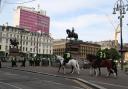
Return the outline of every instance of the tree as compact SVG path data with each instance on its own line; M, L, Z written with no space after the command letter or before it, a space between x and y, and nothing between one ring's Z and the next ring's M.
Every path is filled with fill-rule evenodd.
M97 57L97 59L106 59L119 60L121 57L118 51L114 48L109 48L111 49L106 48L104 49L100 50L102 49L98 50L98 51L96 55Z
M112 49L109 49L109 53L111 54L109 54L111 59L114 60L118 60L122 57L121 56L118 51L114 48L110 48Z

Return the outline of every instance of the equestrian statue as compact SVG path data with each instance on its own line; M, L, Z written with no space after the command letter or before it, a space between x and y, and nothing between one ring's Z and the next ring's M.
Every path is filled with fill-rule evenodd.
M74 27L72 27L72 31L68 29L67 28L66 33L69 35L65 38L68 39L66 38L70 38L71 41L71 38L75 38L73 39L78 40L78 34L74 32Z
M19 43L15 37L14 39L10 39L10 45L12 45L14 47L18 48Z

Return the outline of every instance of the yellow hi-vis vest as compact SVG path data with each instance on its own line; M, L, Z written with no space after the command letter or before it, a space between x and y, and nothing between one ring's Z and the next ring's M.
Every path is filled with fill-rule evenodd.
M67 53L67 58L70 58L71 54L70 56L70 53Z

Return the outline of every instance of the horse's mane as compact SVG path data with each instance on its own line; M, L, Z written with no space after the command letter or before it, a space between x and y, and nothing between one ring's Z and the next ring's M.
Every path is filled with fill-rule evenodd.
M67 34L71 33L71 32L68 28L66 31Z

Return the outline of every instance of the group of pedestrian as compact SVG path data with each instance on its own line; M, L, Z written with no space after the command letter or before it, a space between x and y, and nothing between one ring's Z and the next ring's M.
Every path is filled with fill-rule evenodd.
M50 60L45 58L29 58L29 65L32 66L39 66L42 65L40 66L49 65Z
M26 59L25 57L20 57L20 60L16 60L18 59L16 57L12 57L11 60L11 66L13 67L17 67L17 62L19 62L17 61L21 62L21 66L24 67L25 67Z

